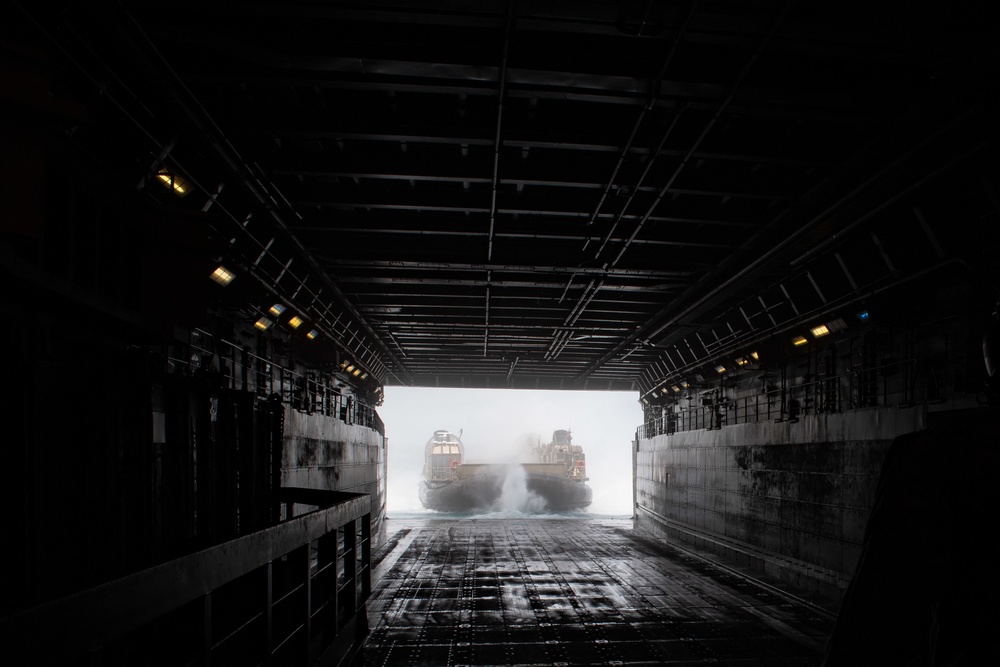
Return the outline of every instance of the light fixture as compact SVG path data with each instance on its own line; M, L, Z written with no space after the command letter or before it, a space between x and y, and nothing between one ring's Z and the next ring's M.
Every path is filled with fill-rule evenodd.
M281 315L286 309L285 305L278 303L276 303L269 308L269 312L276 317Z
M235 278L234 274L223 266L219 265L210 275L210 278L214 281L223 286L228 285Z
M678 392L678 393L681 391L681 387L675 385L673 386L672 387L673 391Z
M186 195L190 190L190 186L187 181L172 172L166 168L161 168L156 175L157 179L177 195L182 196Z
M367 378L368 374L366 373L362 373L359 379L364 380Z
M341 362L340 366L341 368L345 368L348 364L349 362L346 360L345 360Z
M795 346L800 346L805 345L809 340L802 336L795 336L792 340L792 344Z
M309 332L306 335L308 339L313 340L318 337L319 333L318 330L314 329Z
M749 359L746 357L741 357L736 359L736 363L740 366L744 366L749 363Z
M345 371L349 373L350 373L355 370L355 368L354 364L350 364L346 366Z
M718 373L722 373L726 371L726 367L725 366L720 364L715 367L715 369Z
M682 381L679 385L683 388L688 388L689 386L689 385L686 381Z
M353 372L352 375L356 377L357 376L361 373L361 369L360 368L356 368Z
M858 312L856 316L860 321L865 322L869 321L870 316L868 310L863 310L865 311Z
M297 329L303 324L304 320L298 316L293 316L288 323L293 329Z
M848 328L847 323L841 318L838 318L826 323L829 332L831 333L843 330Z
M750 353L750 356L753 360L758 361L760 357L758 351L754 351Z
M661 388L661 393L665 394L669 393L669 391L668 387L665 386Z
M262 317L254 323L254 326L260 330L266 330L270 327L273 322L269 319L265 317Z
M830 333L830 329L824 324L822 324L817 326L810 329L811 333L815 338L819 338L826 335Z

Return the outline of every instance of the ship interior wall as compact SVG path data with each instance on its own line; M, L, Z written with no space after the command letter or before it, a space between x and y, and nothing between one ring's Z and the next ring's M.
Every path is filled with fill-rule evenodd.
M778 579L805 595L836 609L858 563L885 456L896 437L921 430L943 418L983 412L982 330L987 313L962 309L966 299L955 297L952 312L927 316L926 310L910 322L894 317L892 326L869 321L798 349L770 349L769 359L724 377L693 385L681 397L648 404L634 444L636 525L668 542L684 543ZM962 481L936 478L934 461L922 462L928 484L955 485Z
M385 440L375 411L352 398L351 412L335 416L296 407L279 394L229 386L226 377L210 370L211 357L192 363L193 346L179 342L137 345L116 335L115 323L92 318L80 333L47 326L44 315L13 319L0 342L17 351L6 362L15 383L7 401L8 415L2 485L6 511L4 562L14 573L3 600L4 609L12 610L44 602L269 526L310 507L284 513L279 495L285 487L371 494L374 543L380 541L385 499ZM25 314L31 308L23 303L16 311ZM342 404L352 394L342 387ZM38 322L47 333L38 335Z
M893 437L918 429L927 418L923 409L867 408L848 415L810 415L793 424L756 423L735 425L717 432L695 431L659 436L640 442L637 454L637 517L639 526L659 535L723 553L741 563L752 566L804 590L835 600L846 586L859 556L868 514L874 498L880 466Z
M286 405L284 438L281 463L281 486L370 495L372 508L372 532L378 545L384 538L384 520L386 515L387 441L384 434L363 424L353 423L357 417L345 411L343 417L303 412Z
M320 491L370 493L375 526L385 515L385 437L371 385L345 373L336 351L317 352L305 341L254 328L254 315L204 297L209 267L188 265L209 251L205 225L186 214L158 211L121 197L90 169L78 168L82 159L39 122L21 117L3 126L4 140L39 158L21 172L23 188L17 197L0 199L0 278L7 321L0 331L8 387L5 409L4 463L0 468L0 494L6 514L2 564L10 575L0 602L0 614L20 611L279 523L289 514L280 497L283 487L294 485ZM137 220L155 239L134 234ZM24 155L10 153L4 165L18 164ZM79 176L67 181L61 175L69 171ZM8 136L23 127L23 138Z

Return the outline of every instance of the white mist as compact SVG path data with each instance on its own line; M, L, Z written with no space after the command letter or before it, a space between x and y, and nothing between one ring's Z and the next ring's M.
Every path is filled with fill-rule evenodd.
M541 513L546 510L547 504L543 498L529 490L526 483L527 477L525 469L522 465L508 464L506 468L506 474L501 495L496 504L495 510L500 512Z

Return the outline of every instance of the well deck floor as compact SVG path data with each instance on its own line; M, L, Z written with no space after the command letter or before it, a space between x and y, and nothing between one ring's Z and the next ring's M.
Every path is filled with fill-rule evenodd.
M732 570L715 566L692 552L657 543L632 530L632 520L585 518L549 519L462 518L388 521L388 545L376 558L373 595L368 604L371 631L361 659L367 667L390 665L466 666L479 665L537 666L546 665L696 665L785 666L818 664L833 619L821 610L762 586Z

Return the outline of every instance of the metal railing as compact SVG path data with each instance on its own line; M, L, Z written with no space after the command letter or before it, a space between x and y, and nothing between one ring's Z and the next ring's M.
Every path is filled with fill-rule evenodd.
M5 654L24 652L25 660L16 664L67 665L84 663L90 665L311 665L319 660L336 662L359 648L368 628L364 605L371 592L371 500L367 495L302 490L309 499L286 488L284 501L329 504L265 529L1 619L0 634L5 640Z
M701 398L706 404L682 408L648 420L638 428L637 436L643 439L665 434L704 429L712 430L735 424L767 421L796 422L802 416L820 414L838 413L844 410L888 404L889 395L899 396L903 405L912 400L912 367L917 361L911 359L881 365L874 368L857 369L843 374L824 376L812 381L792 386L778 387L754 394L740 397L726 397L720 388ZM898 387L890 386L897 371L901 371Z
M168 358L176 369L183 369L188 375L203 374L215 374L221 388L250 391L264 397L278 395L282 402L304 412L321 414L338 418L348 424L358 424L385 434L384 424L375 409L352 395L345 396L338 388L320 379L299 373L258 355L244 347L196 329L197 338L207 340L205 344L191 343L188 359ZM205 369L205 358L210 359L218 354L219 370ZM212 349L208 341L212 341L217 349Z

